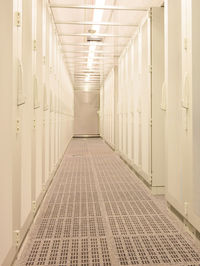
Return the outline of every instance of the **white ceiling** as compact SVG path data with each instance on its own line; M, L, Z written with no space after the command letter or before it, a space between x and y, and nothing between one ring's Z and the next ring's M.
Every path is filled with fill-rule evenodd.
M95 6L95 0L49 0L49 2L56 25L59 34L66 60L66 66L68 69L73 80L75 89L100 89L100 82L102 82L114 65L117 64L117 59L132 36L137 29L135 25L139 25L143 17L146 13L146 11L112 10L104 10L101 23L115 23L119 24L118 26L102 25L98 34L109 35L113 36L103 37L103 45L97 46L95 52L95 56L92 69L87 69L87 63L89 48L89 44L87 41L87 36L80 36L78 35L89 34L88 30L92 29L92 25L80 25L86 22L92 22L94 9L85 9L66 8L66 6ZM163 0L105 0L105 7L107 6L129 8L147 9L151 7L161 6L163 4ZM89 80L86 83L85 78L87 73L91 73ZM65 5L65 8L57 7ZM70 22L77 23L76 25Z

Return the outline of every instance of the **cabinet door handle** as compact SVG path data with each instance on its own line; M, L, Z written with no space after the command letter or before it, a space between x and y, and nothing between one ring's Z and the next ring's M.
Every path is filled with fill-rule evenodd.
M184 79L182 91L182 99L181 103L183 108L188 109L189 109L189 77L188 73L186 73Z
M23 70L21 61L18 58L17 61L17 106L19 106L25 104L25 96L23 82Z
M166 111L167 107L166 100L166 95L167 91L165 81L164 81L162 85L162 89L161 102L160 108L164 111Z
M34 75L33 80L33 95L34 109L36 109L40 107L39 99L38 86L38 82L37 77L38 76Z

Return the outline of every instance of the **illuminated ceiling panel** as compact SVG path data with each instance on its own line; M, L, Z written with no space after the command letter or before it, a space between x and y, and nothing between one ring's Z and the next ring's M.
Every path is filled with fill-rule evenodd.
M100 89L100 85L104 80L114 65L117 65L118 61L117 59L127 45L129 41L137 30L141 21L151 7L161 6L163 4L163 0L80 0L49 0L49 5L51 9L58 33L64 55L65 56L66 66L72 78L75 88L88 88L88 83L91 88ZM98 79L94 76L97 75Z

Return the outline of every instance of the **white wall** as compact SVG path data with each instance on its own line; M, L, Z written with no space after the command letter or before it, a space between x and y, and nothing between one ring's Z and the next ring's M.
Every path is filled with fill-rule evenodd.
M0 264L9 266L29 226L59 163L66 148L73 134L73 88L65 66L55 29L48 9L46 0L9 0L3 2L1 6L0 27L2 32L0 70L1 75L0 82L1 94L0 101L0 119L1 123L0 138L0 159L1 163L0 192L1 227L0 232ZM19 12L19 22L17 25L17 12ZM16 236L18 234L18 241Z
M74 95L74 136L94 135L99 135L99 113L98 115L99 110L100 94L98 90L91 91L93 90L85 91L76 89Z

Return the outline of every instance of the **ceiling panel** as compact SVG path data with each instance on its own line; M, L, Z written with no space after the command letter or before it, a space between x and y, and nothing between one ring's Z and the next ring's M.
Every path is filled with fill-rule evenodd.
M95 5L96 0L49 0L50 5L55 4L58 6L51 8L56 26L62 45L62 49L65 57L66 65L74 82L75 89L78 88L90 87L99 88L99 80L102 82L114 65L117 64L118 57L126 46L133 35L137 30L142 19L146 14L147 11L141 11L140 8L147 10L151 7L160 6L163 4L163 0L105 0L105 7L111 6L113 10L103 10L102 18L99 27L99 33L95 34L101 38L102 42L98 42L93 55L94 59L92 68L88 68L88 60L90 45L91 42L87 42L87 35L94 36L91 32L94 23L93 19L94 9L84 9L66 8L66 6L82 6ZM131 9L133 10L114 10L113 7L116 8L122 7ZM85 81L85 77L90 74L89 83ZM107 36L99 36L103 34ZM63 4L65 8L61 7Z
M116 3L116 5L120 6L133 7L133 8L136 7L143 7L147 8L161 6L163 4L164 0L117 0Z

